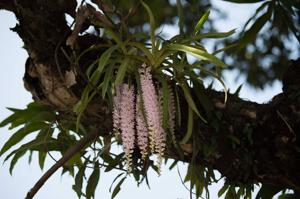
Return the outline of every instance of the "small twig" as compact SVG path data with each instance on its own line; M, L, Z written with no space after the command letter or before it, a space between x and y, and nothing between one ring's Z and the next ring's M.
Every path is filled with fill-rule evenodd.
M88 134L84 137L75 145L74 145L68 149L61 159L56 162L42 177L38 180L34 186L27 194L25 199L32 199L39 190L48 179L61 167L69 160L78 152L84 148L88 143L97 138L98 134L98 132L95 132Z

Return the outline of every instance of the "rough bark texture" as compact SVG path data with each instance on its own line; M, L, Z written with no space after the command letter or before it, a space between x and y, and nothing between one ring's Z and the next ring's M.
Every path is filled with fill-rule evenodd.
M215 116L208 116L210 124L214 124L214 118L218 118L219 125L208 125L196 121L194 132L196 132L193 138L194 142L182 146L186 153L183 159L171 149L167 152L168 157L185 161L191 161L193 148L195 150L196 141L212 143L215 147L215 155L206 157L201 153L195 158L199 162L218 170L231 181L238 184L244 184L256 182L263 182L285 188L291 188L300 191L300 144L297 136L300 131L300 60L291 63L283 79L283 91L266 104L259 104L241 99L234 95L229 95L227 105L223 104L223 93L210 90L204 91L212 101L212 109ZM77 84L70 86L66 78L66 73L72 71L72 66L61 50L72 51L66 45L66 40L71 31L65 19L65 13L75 17L76 0L65 1L55 0L50 1L42 0L22 0L16 1L0 0L0 9L5 9L14 12L18 19L19 23L13 30L17 32L22 39L29 54L24 81L26 89L32 93L34 100L50 105L67 114L72 114L72 108L80 97L81 91L86 84L84 78L78 75L76 79ZM105 131L104 136L111 130L111 113L106 102L100 99L95 99L88 108L84 120L85 124L97 126ZM76 50L81 51L93 43L102 42L97 38L90 36L82 36L76 39ZM184 136L185 129L177 129L179 139ZM183 111L186 111L186 105L183 104Z

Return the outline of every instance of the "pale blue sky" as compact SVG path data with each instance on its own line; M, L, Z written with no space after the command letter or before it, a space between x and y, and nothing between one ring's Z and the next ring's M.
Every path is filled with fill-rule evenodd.
M17 35L8 29L15 26L16 20L12 14L1 10L0 15L1 24L0 25L0 90L1 94L0 103L0 121L10 114L4 107L13 107L22 108L31 101L31 95L24 89L22 79L24 71L24 66L27 55L26 51L22 49L22 42ZM123 184L121 192L117 197L119 199L138 199L136 198L151 199L155 198L162 199L185 199L189 197L189 193L182 185L176 170L169 171L164 166L160 177L153 173L150 174L150 179L151 191L144 185L137 188L133 178L129 179ZM27 192L39 178L43 172L39 169L37 161L37 156L34 156L32 165L28 165L28 158L21 159L14 169L13 177L8 174L9 163L2 164L3 157L0 158L0 186L1 198L6 199L17 199L24 198ZM73 178L69 177L65 174L62 178L59 171L49 179L43 187L34 198L39 199L73 199L78 198L72 190ZM228 20L217 22L220 29L224 31L234 28L240 29L241 25L254 10L257 5L240 5L223 2L219 0L215 0L212 2L222 9L231 11ZM266 91L262 92L249 88L244 88L241 93L241 97L260 102L270 100L273 95L281 91L279 82L276 82L273 87L268 87ZM97 188L96 194L96 198L106 199L110 198L109 187L116 174L112 172L110 173L101 173L100 182ZM8 138L12 132L4 128L0 128L0 147ZM228 74L227 79L228 87L234 90L241 84L234 82L232 76ZM211 187L211 198L216 198L216 191L221 185ZM54 162L48 158L44 169L48 169ZM185 166L180 165L182 175L184 176L185 172ZM244 81L241 78L240 82Z

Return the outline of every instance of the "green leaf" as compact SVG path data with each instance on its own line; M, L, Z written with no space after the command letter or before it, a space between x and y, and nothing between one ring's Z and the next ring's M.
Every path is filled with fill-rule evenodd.
M88 53L89 52L95 50L99 50L101 48L109 48L110 46L111 45L107 43L103 43L101 44L93 45L86 49L81 53L80 54L78 57L76 57L75 63L78 63L81 58L82 57Z
M185 136L180 143L183 144L187 143L190 138L192 134L193 128L193 112L190 106L189 105L188 112L188 121L187 132Z
M228 184L224 184L222 188L218 191L218 197L220 197L228 190L229 186Z
M282 188L277 187L266 184L262 184L262 185L259 191L256 196L256 199L269 199L271 198L279 192Z
M222 48L218 49L211 54L215 55L218 54L218 53L226 51L233 48L237 47L239 45L237 43L233 43L235 44L228 45Z
M78 116L77 115L76 129L78 130L81 117L88 104L96 94L96 91L104 84L97 85L98 82L102 73L110 58L112 53L120 46L116 45L115 45L106 50L101 56L99 60L99 63L97 69L93 72L92 76L91 74L92 70L91 65L87 70L87 74L88 78L91 75L89 79L89 84L87 85L82 93L81 99L79 101L74 107L74 111ZM95 91L91 95L90 92L94 89Z
M228 37L235 33L236 32L235 29L233 29L227 32L216 32L202 33L198 35L192 36L191 39L194 40L199 40L205 38L223 38Z
M149 16L150 22L150 33L152 48L154 52L154 55L156 51L155 36L155 28L156 30L155 20L154 16L150 8L145 2L141 0L141 3L142 5L146 10Z
M102 87L102 98L104 99L106 94L111 82L112 82L113 77L114 69L115 62L112 62L108 67L107 71L105 72L105 76L103 82L102 81L103 86Z
M31 123L22 128L13 134L6 143L5 143L0 152L0 156L8 150L13 146L20 142L26 136L31 133L42 129L46 127L48 127L46 123L40 122L36 123Z
M26 155L24 154L28 151L23 150L25 151L20 151L16 153L11 161L9 171L12 176L12 174L13 170L18 160L24 155Z
M80 168L75 177L75 183L72 187L73 189L77 194L78 198L80 198L82 194L82 188L83 180L86 168L86 164L88 162L85 162L85 164L82 166Z
M109 48L103 53L102 53L101 57L100 57L98 62L98 66L96 70L93 74L92 76L91 79L96 79L95 80L99 79L100 75L102 72L108 61L111 56L111 55L118 47L118 45L114 45L116 46L113 46ZM87 71L87 76L90 77L92 70L92 68L88 68ZM94 74L95 77L93 78L93 76Z
M236 90L233 94L233 95L238 96L239 96L241 90L243 86L243 84L241 84Z
M5 157L4 162L5 162L11 157L15 154L22 151L26 151L33 150L41 146L45 146L43 145L48 144L52 142L54 140L45 140L37 139L37 138L27 143L22 145L18 148L13 151Z
M230 186L226 194L225 199L233 199L237 198L236 191L235 192L235 187L234 186Z
M272 16L272 12L273 10L271 5L269 5L267 12L259 17L251 27L249 30L247 30L239 41L239 47L240 49L244 47L245 47L245 45L254 40L259 32L264 26L271 17Z
M287 10L280 6L280 4L278 4L279 9L278 9L280 13L284 20L283 20L284 22L287 26L292 32L297 39L299 43L300 41L300 31L295 24L291 15ZM294 10L290 7L292 6L286 6L288 7L292 10ZM286 3L289 2L285 0L284 2Z
M81 165L82 163L81 159L81 155L80 153L76 153L76 154L72 156L73 157L69 159L65 164L65 166L67 166L71 167L75 165Z
M42 170L43 170L46 157L46 154L48 153L41 151L38 152L39 165L41 169Z
M279 196L278 195L278 199L299 199L299 195L292 193L287 193L283 194Z
M115 84L116 87L122 83L123 83L123 80L125 76L130 60L129 58L125 58L123 62L122 60L122 64L119 67L119 69L116 77Z
M5 119L0 123L0 127L3 127L10 123L11 124L10 129L14 128L22 124L24 124L30 121L47 121L51 120L56 117L55 113L49 107L43 106L37 103L31 103L27 105L27 108L23 109L8 108L8 110L12 111L14 113Z
M216 65L216 66L223 67L227 65L220 60L220 59L213 55L203 50L196 48L195 47L181 44L170 44L168 48L171 50L180 51L184 52L193 56L201 60L205 60L210 62Z
M10 123L11 123L17 119L18 117L19 119L19 115L15 113L11 115L5 119L0 123L0 127L3 127L9 124Z
M186 84L187 83L181 83L180 86L182 87L186 101L187 101L189 106L200 118L200 119L206 123L208 122L203 118L203 117L198 110L194 101L190 93L189 88Z
M199 65L196 65L195 67L200 69L201 71L202 72L212 76L218 80L222 85L224 89L224 105L227 101L228 95L228 91L227 87L225 83L218 75L214 73ZM212 86L211 84L208 88L209 89L211 89L211 85Z
M99 181L100 175L100 171L99 164L100 163L96 162L94 168L94 169L88 180L86 190L86 198L89 199L94 198L95 190Z
M182 0L178 0L176 1L177 3L177 10L179 19L178 24L180 32L180 34L183 34L184 32L184 20L183 7L181 1Z
M206 91L203 85L197 81L193 81L193 87L195 91L195 94L198 99L198 100L201 104L208 118L210 118L213 112L214 107L212 103L211 99L209 99L209 98L205 92Z
M146 48L144 44L137 42L128 42L128 45L133 46L142 51L147 57L150 61L151 64L155 63L154 62L154 58L152 54L148 48L147 47Z
M109 192L111 192L113 185L117 179L118 179L123 175L126 173L121 173L117 175L114 179L109 189Z
M174 162L170 165L168 169L171 170L177 165L178 161L179 160L174 160Z
M196 35L200 30L203 25L207 20L209 16L210 12L211 11L206 11L208 12L205 12L203 16L200 18L195 27L194 31L194 35Z
M263 3L256 9L256 10L253 16L252 14L252 17L249 17L249 18L244 25L242 29L243 33L244 32L246 28L252 20L256 18L261 11L265 9L264 8L270 4L271 3L272 3L271 1L267 1Z
M113 30L109 28L105 28L105 33L112 37L117 44L117 46L118 46L122 49L123 53L126 53L126 49L125 48L124 43L121 39Z
M122 178L119 182L114 189L112 193L111 199L115 198L115 197L119 192L121 190L121 186L124 181L125 181L126 177L126 176Z

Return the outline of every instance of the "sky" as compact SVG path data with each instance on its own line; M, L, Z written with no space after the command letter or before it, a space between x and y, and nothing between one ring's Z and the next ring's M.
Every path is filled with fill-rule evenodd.
M0 122L11 113L4 107L24 108L28 103L32 101L30 93L25 90L22 79L23 78L25 62L27 58L27 53L22 47L22 42L15 32L8 30L15 25L16 21L14 15L6 11L0 10L0 90L1 94L0 101ZM136 184L133 178L128 178L122 186L119 194L116 198L120 199L139 198L148 199L152 198L177 199L184 199L189 197L189 193L182 185L176 169L168 171L167 167L162 167L162 176L158 177L153 171L149 174L151 190L145 184L137 188ZM45 165L45 170L41 171L38 165L36 154L30 166L27 157L20 159L16 166L12 176L8 173L9 167L8 162L3 164L3 157L0 157L0 197L4 199L15 199L24 198L26 194L40 177L54 162L48 158ZM73 178L66 174L62 176L60 170L51 177L37 194L35 199L73 199L77 198L76 193L72 191ZM217 22L217 26L224 31L236 28L240 31L242 24L255 9L259 5L243 5L233 4L217 0L212 0L213 4L224 10L231 10L228 19ZM252 101L261 102L266 102L282 90L280 82L276 82L271 86L269 86L263 91L256 90L248 87L244 87L241 92L241 97ZM102 172L100 175L100 181L96 191L96 198L106 199L110 198L109 187L114 178L118 172L106 173ZM226 76L226 83L231 90L235 90L243 81L241 77L238 83L234 81L234 76L228 73ZM5 128L0 128L0 148L13 132ZM217 191L222 184L219 184L211 187L211 198L217 198ZM183 177L186 171L186 165L179 164L179 169Z

